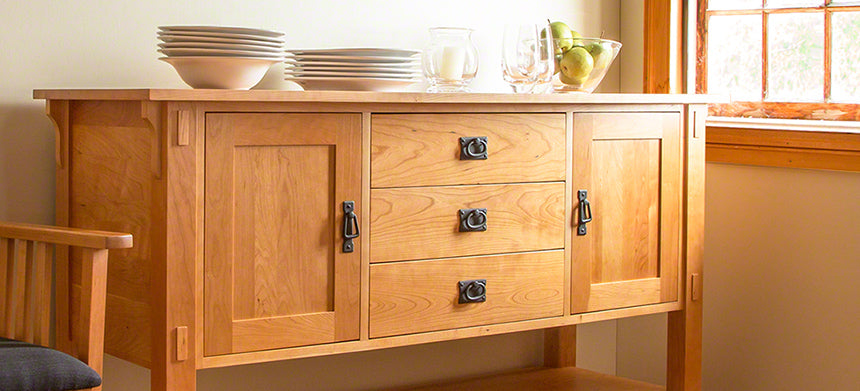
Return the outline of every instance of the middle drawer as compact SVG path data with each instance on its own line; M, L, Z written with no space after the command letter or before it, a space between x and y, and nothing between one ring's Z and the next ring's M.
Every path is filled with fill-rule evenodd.
M371 190L370 253L370 263L379 262L490 254L564 248L564 183L527 183L521 184L375 189ZM462 209L467 211L465 217L472 226L484 224L486 230L466 231L461 230L463 215ZM468 216L468 209L485 209L484 222L481 216Z

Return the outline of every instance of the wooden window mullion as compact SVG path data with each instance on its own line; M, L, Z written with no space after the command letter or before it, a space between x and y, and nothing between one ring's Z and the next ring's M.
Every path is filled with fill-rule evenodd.
M832 44L831 22L832 18L832 10L826 7L830 4L829 0L825 3L824 16L824 82L823 101L828 104L831 100L831 78Z
M761 101L763 102L767 99L768 83L768 19L769 15L764 8L764 0L763 0L761 13L762 17L762 76Z

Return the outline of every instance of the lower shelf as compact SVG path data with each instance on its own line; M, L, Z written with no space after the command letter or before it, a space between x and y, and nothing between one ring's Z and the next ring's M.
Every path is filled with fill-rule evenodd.
M573 367L564 368L533 368L462 380L408 388L398 388L397 391L528 391L532 390L551 391L665 391L665 387L604 374Z

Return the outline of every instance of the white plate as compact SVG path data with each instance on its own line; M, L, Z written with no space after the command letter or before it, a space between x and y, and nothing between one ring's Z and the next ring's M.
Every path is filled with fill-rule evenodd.
M270 37L279 37L284 35L284 33L270 30L241 27L217 26L198 26L182 25L180 26L158 26L159 30L166 31L208 32L234 34L243 34Z
M417 65L421 63L420 58L404 58L382 57L360 57L356 56L346 57L322 56L295 56L291 58L297 63L310 64L326 63L349 64L412 64Z
M283 59L284 55L280 53L274 53L258 51L238 50L210 49L199 49L191 48L173 49L165 48L163 49L158 49L159 52L171 57L182 56L214 56L231 57L252 57L278 59Z
M299 77L312 77L331 78L333 77L338 78L342 77L347 78L372 78L395 79L420 79L420 74L403 74L381 73L359 72L348 73L340 72L326 72L304 71L292 71L286 70L284 75Z
M401 49L369 48L343 48L341 49L309 49L289 50L289 52L299 55L327 55L350 56L394 57L410 57L421 53L420 51Z
M297 82L306 90L334 90L357 91L382 91L401 90L410 85L420 82L420 79L408 80L381 78L325 78L303 77L291 77L287 76L285 80Z
M323 61L346 62L379 62L388 63L393 62L397 63L410 62L420 62L421 60L420 56L399 57L379 56L361 56L339 55L306 55L298 54L288 51L289 53L293 53L296 60L299 61Z
M279 42L272 42L256 40L227 38L200 36L188 36L180 35L164 34L157 37L165 43L216 43L239 44L246 44L271 47L280 49L283 48L283 44Z
M169 31L171 32L158 32L157 36L162 37L160 36L169 35L179 37L183 36L192 37L213 37L235 39L243 39L283 44L284 40L280 38L274 38L255 35L243 34L217 33L205 32Z
M217 43L185 42L174 42L172 43L164 43L158 44L158 47L164 49L208 49L235 50L241 50L261 52L283 55L284 53L281 49L273 47L254 45L237 44Z
M300 62L291 57L287 57L285 61L289 66L300 68L318 68L322 67L348 69L355 68L365 68L400 69L420 69L420 62L394 63L383 63L369 62L363 63L341 62L316 61L312 62Z
M422 74L421 70L417 68L391 68L369 67L351 67L347 68L331 67L286 67L287 71L298 72L321 72L344 73L382 73L398 75L411 74Z

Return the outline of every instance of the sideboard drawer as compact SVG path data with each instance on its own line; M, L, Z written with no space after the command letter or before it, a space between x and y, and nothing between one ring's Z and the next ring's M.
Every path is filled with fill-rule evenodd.
M565 114L381 114L372 116L371 187L425 186L524 182L563 181L565 176Z
M371 191L370 252L370 262L378 262L492 254L525 251L555 249L564 248L564 183L559 183L522 184L375 189ZM467 231L461 230L461 214L470 209L485 210L485 230ZM468 221L474 226L482 224L478 216Z
M564 252L560 250L550 251L436 260L401 262L370 265L370 338L379 337L559 316L563 315L564 279ZM471 294L474 301L461 303L461 293L460 282L484 281L484 301L477 297L481 289L473 290Z

